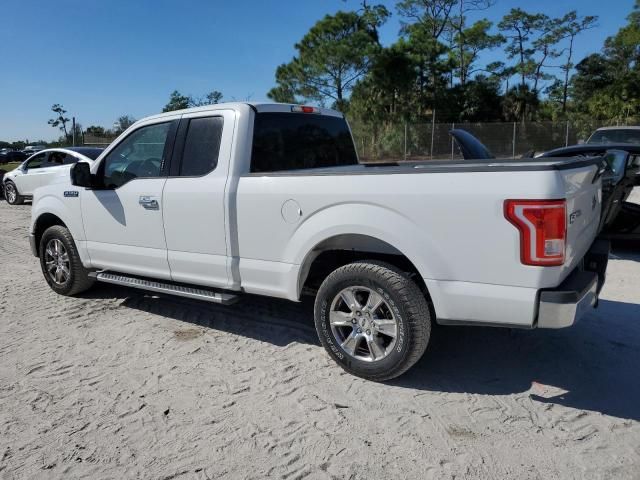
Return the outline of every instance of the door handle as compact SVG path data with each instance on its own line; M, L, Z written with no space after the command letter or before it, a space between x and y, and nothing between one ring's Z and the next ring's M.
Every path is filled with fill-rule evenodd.
M139 205L148 210L159 210L159 202L155 199L149 196L141 196L139 199Z

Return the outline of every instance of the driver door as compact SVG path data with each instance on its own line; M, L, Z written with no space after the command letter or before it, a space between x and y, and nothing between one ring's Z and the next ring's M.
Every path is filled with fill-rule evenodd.
M165 160L170 157L178 120L163 121L144 125L130 133L103 158L97 167L96 176L100 189L81 191L82 213L88 250L93 267L126 273L165 279L171 279L167 255L167 248L164 231L162 194L166 181Z

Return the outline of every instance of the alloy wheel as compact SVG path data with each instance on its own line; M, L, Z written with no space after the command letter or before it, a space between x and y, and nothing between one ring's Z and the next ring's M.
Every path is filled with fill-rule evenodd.
M17 197L17 193L15 187L12 183L7 183L5 186L5 193L7 201L11 204L15 202Z
M45 266L47 273L52 281L59 286L64 285L70 277L70 263L69 256L62 242L58 239L54 238L47 243L45 250Z
M391 352L395 346L398 333L398 324L391 308L381 294L368 287L360 286L355 286L344 289L336 295L331 305L329 322L332 332L342 349L350 356L361 361L376 362L386 358Z

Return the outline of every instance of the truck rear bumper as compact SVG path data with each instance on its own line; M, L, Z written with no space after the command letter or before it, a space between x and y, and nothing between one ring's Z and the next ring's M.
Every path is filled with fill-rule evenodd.
M571 326L590 309L595 306L597 301L598 277L595 272L575 271L557 289L541 291L540 296L537 327L553 329L563 328Z
M585 257L582 265L571 273L557 288L540 291L537 324L538 328L558 329L571 326L593 307L597 306L598 296L604 284L610 246L608 241L599 239L593 245Z

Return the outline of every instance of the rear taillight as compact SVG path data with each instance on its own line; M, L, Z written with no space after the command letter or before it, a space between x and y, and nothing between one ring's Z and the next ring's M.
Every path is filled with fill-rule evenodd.
M564 264L566 243L566 200L505 200L504 209L505 216L520 232L521 262L526 265L541 266L559 266Z

